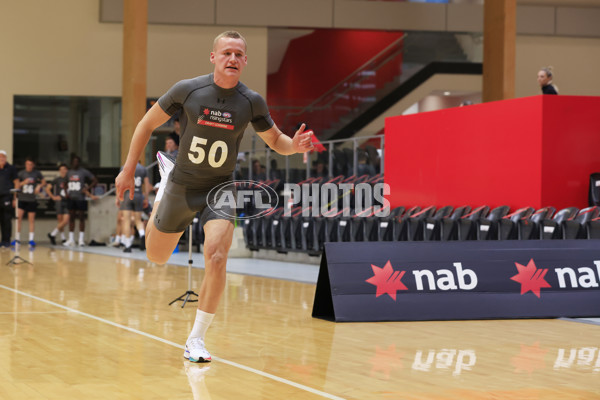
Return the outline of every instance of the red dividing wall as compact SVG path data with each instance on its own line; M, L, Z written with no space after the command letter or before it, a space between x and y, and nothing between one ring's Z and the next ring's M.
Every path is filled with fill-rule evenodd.
M385 180L391 187L390 201L393 206L431 205L442 206L479 205L486 204L492 206L508 205L514 208L526 206L541 207L549 205L559 208L574 206L582 208L587 206L589 174L600 170L600 97L566 96L539 96L502 101L411 115L387 118L385 125Z

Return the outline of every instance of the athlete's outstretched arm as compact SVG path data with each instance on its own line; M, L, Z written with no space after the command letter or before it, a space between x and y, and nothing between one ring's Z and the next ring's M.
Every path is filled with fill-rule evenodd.
M266 131L258 133L258 134L265 142L269 147L278 153L284 155L288 155L296 153L301 153L309 151L314 148L311 138L311 133L304 133L305 124L302 125L295 134L293 138L290 138L282 132L278 128L274 123L273 127Z
M135 169L139 159L153 131L170 119L170 116L164 112L157 102L156 102L137 125L132 138L127 158L122 170L115 180L116 192L117 196L122 202L125 191L129 190L130 199L133 200L135 184L134 183Z

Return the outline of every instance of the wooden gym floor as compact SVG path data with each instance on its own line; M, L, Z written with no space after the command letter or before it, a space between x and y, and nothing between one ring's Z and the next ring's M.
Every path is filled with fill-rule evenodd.
M6 265L15 254L5 249L0 254L0 399L424 399L600 399L600 325L562 320L498 320L492 321L357 323L337 324L311 318L315 285L260 277L230 274L222 304L207 337L207 347L214 357L211 364L192 364L182 359L182 347L194 319L195 305L168 307L169 302L187 290L187 269L179 266L158 266L139 260L40 247L33 252L20 254L35 264ZM194 287L198 287L204 270L194 269Z

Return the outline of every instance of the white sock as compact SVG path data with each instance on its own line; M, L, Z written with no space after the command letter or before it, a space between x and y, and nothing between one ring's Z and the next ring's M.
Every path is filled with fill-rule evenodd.
M56 228L49 234L54 237L58 234L58 231L59 233L58 228Z
M119 243L121 243L125 244L126 239L125 235L119 235Z
M212 322L215 314L207 313L198 309L197 310L196 318L191 332L187 340L198 337L204 339L206 331Z
M115 238L114 243L118 245L119 244L121 243L121 235L115 235Z
M84 236L85 232L79 232L79 242L84 242Z
M15 235L15 239L16 241L20 241L20 232L16 232Z
M143 229L139 230L138 231L140 237L146 236L145 235L145 230Z
M65 240L65 236L64 232L60 232L61 240Z
M70 230L69 234L68 238L69 237L68 241L73 242L74 242L74 232L71 232Z
M34 232L29 232L29 241L34 241Z

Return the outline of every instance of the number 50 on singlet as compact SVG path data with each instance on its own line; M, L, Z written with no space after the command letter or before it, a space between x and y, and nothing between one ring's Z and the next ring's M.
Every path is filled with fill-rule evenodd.
M228 145L223 141L217 139L210 147L208 151L208 162L211 167L218 168L224 164L227 158L228 152ZM188 154L188 157L191 162L195 164L201 164L206 157L206 153L205 148L207 144L207 139L194 136L192 140ZM217 153L220 148L221 151L219 159L217 161Z

